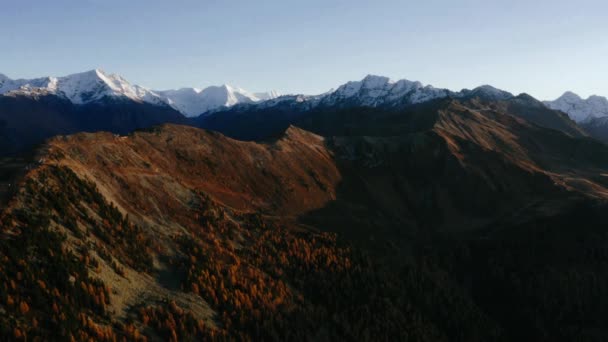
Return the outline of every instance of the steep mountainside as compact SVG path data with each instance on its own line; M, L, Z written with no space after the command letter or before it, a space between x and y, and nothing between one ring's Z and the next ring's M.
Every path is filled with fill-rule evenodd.
M10 154L27 152L34 146L55 135L75 133L81 131L98 131L102 130L124 134L136 129L164 123L185 123L186 119L178 112L166 106L160 106L128 100L121 100L113 98L105 98L102 103L95 103L76 105L65 99L51 94L38 94L34 96L25 96L18 94L12 94L7 96L0 96L0 128L2 135L0 142L3 156Z
M196 126L221 132L234 138L248 140L262 140L276 136L291 124L325 136L338 135L398 135L408 132L414 132L426 129L432 124L437 112L437 105L448 101L457 100L466 103L475 103L476 107L492 108L509 115L519 117L540 126L562 131L573 136L587 136L586 132L562 112L549 109L539 101L526 94L508 97L502 97L498 100L493 92L479 92L479 87L474 96L458 97L449 96L417 103L404 102L400 104L375 106L359 105L357 103L326 106L318 105L327 98L298 97L292 98L280 98L257 105L243 106L235 106L229 109L196 118L191 122Z
M571 92L567 92L554 101L545 101L546 105L551 108L562 111L568 114L572 119L576 121L585 132L591 136L603 142L608 142L608 129L606 125L606 121L608 117L608 101L605 97L597 96L591 96L584 100L579 96Z
M578 137L587 136L587 132L579 127L575 122L562 112L558 110L552 110L548 108L541 102L532 97L527 94L521 94L515 97L501 103L506 107L503 110L540 126L560 131L572 136Z
M603 117L593 118L586 121L579 125L591 136L603 142L608 143L608 115Z
M405 336L403 328L410 326L422 336L438 334L430 329L430 316L421 323L412 317L402 317L399 307L407 308L409 299L395 307L385 307L366 299L352 307L349 297L362 295L362 285L379 296L396 299L397 294L375 283L376 279L390 276L379 271L363 256L337 243L334 236L309 230L297 224L292 217L304 211L317 209L336 195L332 192L341 177L322 138L293 128L281 140L269 145L238 142L219 135L181 126L166 126L157 130L119 137L109 134L80 134L51 141L41 159L42 164L26 176L23 189L13 200L2 216L3 236L0 251L8 268L1 271L3 283L8 284L2 304L8 312L0 323L4 336L24 337L65 338L110 340L116 337L137 340L142 333L151 338L174 339L196 338L303 339L312 336L325 340L366 335ZM363 330L349 328L352 321L375 321ZM339 290L333 284L351 276L353 284L343 283ZM44 261L22 265L17 261L24 259ZM10 274L26 274L10 283ZM47 267L56 267L56 272L46 274ZM396 322L390 328L382 325L387 321Z
M94 102L78 104L49 87L21 87L0 97L0 145L17 151L56 134L32 155L0 159L0 340L161 340L328 341L343 340L494 341L532 340L539 341L605 340L608 335L608 264L605 256L608 185L608 146L591 138L563 112L550 109L525 93L517 96L486 86L454 93L413 82L370 76L319 96L284 96L258 103L238 104L189 120L172 108L115 94L103 86ZM193 124L223 132L209 131L165 122ZM228 87L217 97L230 102Z
M416 123L404 125L403 120L409 120L407 113L441 100L456 99L463 101L479 100L488 104L501 103L504 108L500 109L544 127L560 130L574 136L587 135L577 125L560 112L546 108L542 103L525 94L517 96L490 86L483 86L470 90L465 89L458 92L436 88L407 80L393 81L385 77L369 75L360 81L349 82L328 93L315 96L294 95L280 96L275 92L253 94L241 89L228 86L206 88L201 90L192 88L158 92L133 85L120 76L98 70L56 78L51 77L29 80L12 80L4 76L0 77L0 146L6 154L24 151L56 134L68 134L80 131L108 131L123 134L135 129L163 123L179 123L214 130L235 138L249 140L263 140L277 136L291 124L325 135L348 135L364 127L362 119L375 135L397 134L419 130ZM380 130L375 121L385 122ZM176 112L192 117L186 118Z
M569 340L575 336L606 336L606 264L601 247L605 239L601 224L607 218L602 205L607 196L608 147L575 131L567 133L531 122L549 117L564 119L551 110L523 111L511 100L490 102L479 99L459 100L446 98L413 106L404 112L365 108L336 111L305 123L331 137L325 138L291 126L275 140L264 143L237 141L220 134L185 126L167 125L122 136L106 133L83 133L51 139L34 160L1 217L0 267L0 333L7 338L134 340L150 339L339 340L375 340L480 341L531 338L538 340ZM584 219L586 223L574 230L568 228ZM584 280L594 274L596 282Z
M445 100L416 108L400 121L396 121L394 113L384 119L366 121L364 116L357 116L361 125L343 126L339 121L333 132L348 131L350 135L328 139L340 162L343 178L337 200L320 212L308 214L307 219L320 224L335 219L331 227L368 227L354 230L366 245L382 234L395 240L394 234L398 230L406 241L410 234L427 229L456 232L483 228L502 220L509 222L529 219L533 217L557 214L564 204L563 199L582 195L605 198L607 182L603 174L608 164L607 148L602 144L589 138L570 136L561 132L543 128L508 113L478 103ZM351 232L347 229L339 233L347 235ZM397 134L398 130L406 133L409 126L410 133ZM371 117L377 118L378 113L371 112Z

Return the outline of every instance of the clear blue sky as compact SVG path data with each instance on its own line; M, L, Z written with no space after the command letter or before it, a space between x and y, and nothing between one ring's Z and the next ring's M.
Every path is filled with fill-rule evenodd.
M181 0L30 0L26 1L2 1L0 12L0 72L14 78L69 74L100 67L107 71L121 74L134 83L156 89L229 83L254 91L276 89L284 93L320 93L349 80L360 79L369 73L389 76L394 79L405 78L452 89L489 84L517 93L527 92L541 99L554 98L567 89L585 96L592 94L608 95L608 5L607 1L489 0L350 1L284 0L255 1Z

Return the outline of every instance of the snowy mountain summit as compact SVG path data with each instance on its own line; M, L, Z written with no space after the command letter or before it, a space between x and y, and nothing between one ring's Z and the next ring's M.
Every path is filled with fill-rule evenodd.
M124 98L139 102L146 102L154 104L162 104L164 103L158 95L147 89L130 83L125 79L118 75L105 73L101 68L89 71L70 75L62 77L48 77L32 79L24 79L12 80L7 77L0 78L0 94L17 94L26 95L44 92L62 97L70 101L75 104L83 104L97 102L107 98Z
M451 97L455 98L478 97L489 98L493 100L504 100L514 96L510 93L506 92L487 85L481 86L472 90L464 89L457 92L446 89L436 88L430 85L424 85L420 82L405 79L394 81L387 77L372 75L368 75L360 81L351 81L341 86L334 91L324 96L319 105L347 105L366 106L373 107L386 106L391 107L421 103L440 98Z
M220 86L211 86L204 89L190 88L184 88L176 90L161 91L157 91L164 101L171 106L185 115L190 117L197 116L208 111L220 108L229 107L242 103L254 103L276 98L280 95L275 91L264 93L251 93L243 89L226 85Z
M245 90L227 85L217 87L213 86L204 89L188 88L166 91L154 91L131 83L120 75L106 73L101 68L62 77L45 77L33 79L21 79L13 80L0 73L0 95L18 95L31 96L43 94L52 94L66 99L75 104L95 103L108 99L125 99L137 102L164 106L168 105L186 116L195 116L213 109L224 107L229 107L238 103L253 103L275 98L279 96L278 92L258 93L250 93Z
M594 119L608 116L608 101L605 97L593 95L583 100L578 94L568 91L554 101L545 101L544 103L549 107L553 109L562 111L568 114L570 118L577 122L586 122Z
M228 109L239 112L248 111L253 106L258 109L287 108L292 111L304 111L316 108L338 107L340 108L367 107L399 108L447 97L461 99L480 98L486 100L500 101L514 98L513 94L485 84L472 90L464 89L457 91L453 91L422 84L421 82L404 79L394 81L387 77L374 75L368 75L359 81L351 81L327 92L317 95L284 95L257 102L251 102L241 101L243 105ZM216 114L227 109L227 105L206 114Z
M395 107L411 105L445 97L463 98L478 97L494 100L502 100L514 97L510 93L485 85L472 90L464 89L457 92L403 79L395 81L383 76L368 75L361 80L348 82L329 92L317 96L299 95L282 96L275 91L260 93L253 93L231 85L211 86L203 89L193 88L185 88L161 91L153 90L133 84L121 76L107 73L100 69L59 77L49 77L13 80L0 73L0 95L31 95L52 94L66 99L75 104L83 104L100 102L109 99L124 99L138 102L171 107L188 117L193 117L206 113L222 111L238 104L249 105L260 105L266 108L291 103L307 108L331 106L346 107L358 106L377 107Z

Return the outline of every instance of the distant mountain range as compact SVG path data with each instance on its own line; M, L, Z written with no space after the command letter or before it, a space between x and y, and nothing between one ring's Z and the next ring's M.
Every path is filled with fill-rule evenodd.
M133 84L121 76L96 69L62 77L46 77L14 80L0 74L0 145L6 151L22 150L54 135L86 131L105 130L120 134L162 123L177 123L215 130L239 139L256 140L274 136L293 124L321 133L323 125L329 125L335 130L334 120L346 123L353 119L351 114L339 112L354 108L374 109L385 112L400 111L431 101L448 98L463 101L474 99L516 107L522 115L540 125L573 134L587 134L604 141L608 141L608 126L603 118L608 116L608 100L595 95L585 100L569 91L555 101L540 102L526 94L517 95L486 85L469 90L454 91L403 79L395 81L383 76L369 75L359 81L348 82L326 93L318 95L282 95L275 91L256 93L228 85L214 86L203 89L191 88L157 91ZM559 112L567 113L578 125ZM363 116L370 111L363 110Z
M436 99L448 97L462 99L481 97L487 100L504 100L515 96L510 93L485 84L472 90L466 89L457 92L446 89L436 88L430 85L424 85L420 82L403 79L396 82L387 77L372 75L368 75L360 81L350 81L329 92L318 95L289 95L276 97L269 100L256 103L241 102L229 108L225 107L217 110L213 110L207 113L231 111L246 111L288 106L297 111L306 111L315 109L332 107L337 108L362 107L387 108L400 108L425 102Z
M190 87L173 90L153 90L133 84L120 75L111 74L99 69L60 77L43 77L32 79L11 79L0 73L0 95L23 95L28 96L55 95L68 100L74 104L85 104L101 102L107 98L124 99L156 105L167 105L178 111L187 117L195 117L205 113L222 111L236 105L260 105L264 108L287 102L304 103L303 107L309 109L319 106L342 106L393 107L415 104L443 97L464 98L479 96L488 99L503 100L514 97L511 93L486 85L469 90L454 91L435 87L406 79L395 81L383 76L368 75L360 81L347 82L336 89L321 95L291 95L283 96L276 91L254 93L231 85L212 86L202 89ZM543 101L549 108L565 112L576 122L586 122L596 118L608 116L608 100L604 97L594 95L584 99L572 92L568 91L554 101Z
M204 89L190 88L184 88L177 90L154 91L131 83L121 76L107 73L100 69L60 77L45 77L33 79L23 79L13 80L4 75L0 74L0 94L11 95L37 95L52 94L68 100L74 104L86 104L99 102L107 98L122 99L128 99L136 102L170 106L184 115L189 117L196 116L213 109L232 106L238 103L253 103L278 97L280 95L275 91L263 93L251 93L245 90L228 85L218 86L212 86Z
M595 95L591 96L586 99L581 98L580 96L570 91L568 91L554 101L545 101L544 103L552 109L560 110L566 113L574 120L579 123L588 122L596 118L608 116L608 100L604 97Z
M328 93L315 96L297 95L283 96L256 104L238 104L231 107L213 111L194 119L196 126L219 131L234 138L246 140L261 140L280 133L291 124L324 135L348 135L356 131L363 135L365 130L368 134L375 128L385 134L398 134L412 129L413 122L407 123L414 118L418 120L427 120L427 118L409 115L428 103L443 100L469 101L475 99L488 104L488 108L498 107L502 110L507 107L526 120L544 127L560 130L576 137L587 134L562 112L550 109L541 102L526 94L515 95L488 85L481 86L471 90L451 91L407 80L393 81L386 77L368 75L363 80L349 82ZM395 120L399 121L401 125L379 128L384 120L393 124Z
M0 158L0 313L0 340L150 340L341 341L345 340L418 341L604 341L608 335L608 233L608 145L588 136L602 137L608 118L594 112L577 123L565 113L578 106L557 110L527 94L516 95L488 86L454 92L406 80L397 81L371 75L320 95L255 94L228 86L156 92L130 83L123 78L96 70L66 77L29 80L2 79L0 86L0 151L17 153Z
M59 96L75 104L85 104L97 102L107 98L123 98L135 101L160 105L164 103L161 97L157 94L145 88L132 84L122 77L118 75L108 74L99 69L89 71L70 75L62 77L45 77L33 79L21 79L13 80L3 75L0 75L0 94L11 95L39 95L50 94Z
M215 109L229 107L241 103L256 103L267 100L276 98L280 96L279 92L273 91L262 93L251 93L243 89L230 86L225 84L221 86L211 86L203 89L191 88L183 88L176 90L156 91L163 101L190 118Z
M545 101L544 103L551 108L566 113L575 121L587 132L594 137L608 143L608 101L605 97L594 95L584 99L570 91L568 91L554 101Z

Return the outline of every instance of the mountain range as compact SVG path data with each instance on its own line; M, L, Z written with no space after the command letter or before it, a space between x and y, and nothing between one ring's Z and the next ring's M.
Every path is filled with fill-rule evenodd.
M512 94L487 85L455 92L415 82L370 75L319 95L256 94L228 86L155 92L130 83L121 77L96 70L66 77L0 81L0 272L0 340L180 341L185 340L302 341L387 341L603 341L608 335L608 237L605 226L608 215L608 145L601 141L603 130L592 130L588 123L608 122L601 113L584 116L580 105L555 108L526 94ZM559 102L570 103L574 95Z
M464 98L478 96L488 99L503 100L514 97L511 93L486 85L471 90L465 89L457 92L438 88L415 81L403 80L395 81L383 76L368 75L360 81L352 81L340 86L335 90L316 96L299 95L283 96L276 91L253 93L231 85L211 86L203 89L195 88L183 88L175 90L153 90L131 83L120 75L107 73L100 69L59 77L47 77L13 80L0 73L0 95L11 96L19 95L28 96L55 95L68 100L74 104L98 103L108 99L126 99L141 103L147 103L161 106L166 104L187 117L194 117L211 112L224 110L236 105L258 105L265 103L260 107L269 107L289 101L297 103L305 103L306 110L314 107L341 106L394 107L419 103L443 97ZM589 122L596 118L608 116L608 100L604 97L594 95L584 100L568 90L559 99L543 102L550 108L565 112L575 121L579 123Z
M562 111L569 114L571 118L577 122L583 123L589 122L595 119L608 116L608 101L605 97L594 95L584 99L570 91L568 91L554 101L545 101L544 103L551 108Z
M602 141L608 141L608 128L603 122L605 98L595 97L583 100L569 92L555 101L542 103L526 95L517 95L486 85L469 90L451 91L408 80L394 81L386 77L369 75L359 81L348 82L327 93L316 95L281 95L275 91L264 93L253 93L228 85L208 87L204 89L184 88L177 90L154 91L131 83L123 77L97 70L61 77L46 77L27 80L23 79L13 80L0 75L0 145L6 153L22 151L54 135L78 132L105 130L120 134L162 123L178 123L216 130L235 138L251 140L265 139L279 134L291 124L306 125L305 120L331 120L336 111L346 111L350 108L373 108L383 111L397 111L430 101L445 98L464 100L476 98L495 102L508 101L512 104L527 102L537 112L550 112L551 108L567 113L585 132ZM555 121L550 119L557 114L545 115L536 113L536 122L557 129L571 126L567 131L580 130L562 119Z
M450 341L571 340L581 334L606 336L606 266L603 223L607 219L603 205L608 196L608 146L586 136L569 118L525 95L501 100L444 97L403 107L320 107L298 117L298 127L288 125L282 132L261 142L235 140L220 133L181 125L165 124L120 135L104 132L71 134L48 139L31 158L2 160L0 168L5 191L1 214L0 267L0 336L55 340L73 339L182 340L314 340L408 340Z
M572 92L568 91L554 101L546 101L544 102L548 107L565 112L583 128L587 132L592 136L604 142L608 142L608 101L605 97L594 95L584 99Z
M204 89L190 88L184 88L177 90L154 91L131 83L121 76L107 73L100 69L60 77L45 77L33 79L23 79L13 80L4 75L0 74L0 94L32 96L36 95L51 94L68 100L74 104L86 104L99 102L109 99L128 99L136 102L170 106L186 116L196 116L213 109L232 106L238 103L253 103L278 97L280 95L275 91L264 93L250 93L242 89L226 85L217 87L213 86Z

